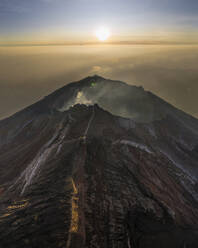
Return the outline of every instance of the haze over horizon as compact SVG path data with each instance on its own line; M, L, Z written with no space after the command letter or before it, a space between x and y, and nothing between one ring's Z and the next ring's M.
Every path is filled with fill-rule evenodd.
M173 1L169 0L164 1L150 0L144 0L140 1L136 0L111 0L107 1L103 0L39 0L32 1L28 0L1 0L0 5L0 45L10 45L67 44L94 44L99 43L95 33L101 26L107 27L110 31L111 35L106 42L110 44L147 43L157 44L161 43L186 44L198 44L198 33L197 29L198 21L198 2L193 0L186 1L184 0L177 0Z

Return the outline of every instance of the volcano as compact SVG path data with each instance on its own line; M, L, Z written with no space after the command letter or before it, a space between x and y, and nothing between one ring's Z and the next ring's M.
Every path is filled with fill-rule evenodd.
M106 79L96 75L68 84L43 99L8 118L0 121L0 248L7 248L144 248L198 248L198 120L171 105L150 92L146 91L141 87L132 86L123 82Z

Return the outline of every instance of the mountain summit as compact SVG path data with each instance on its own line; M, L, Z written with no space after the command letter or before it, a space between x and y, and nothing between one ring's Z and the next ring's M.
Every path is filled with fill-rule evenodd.
M198 167L197 163L198 155L198 120L177 109L153 94L146 91L141 87L131 86L119 81L113 81L96 75L67 85L34 104L4 120L0 121L0 248L38 248L42 247L52 248L56 247L77 248L133 248L178 248L183 247L194 248L198 247Z

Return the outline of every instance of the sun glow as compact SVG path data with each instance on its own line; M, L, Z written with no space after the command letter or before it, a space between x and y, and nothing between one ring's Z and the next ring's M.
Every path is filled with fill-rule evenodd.
M110 30L109 32L108 28L104 27L101 27L97 30L96 30L95 34L98 39L103 42L104 41L106 41L110 36Z

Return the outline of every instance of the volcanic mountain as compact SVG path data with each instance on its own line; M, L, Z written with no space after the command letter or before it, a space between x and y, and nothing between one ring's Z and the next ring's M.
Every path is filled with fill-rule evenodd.
M198 248L198 120L177 109L153 94L140 87L131 86L119 81L113 81L97 76L93 76L67 85L34 104L6 119L0 121L0 248L7 248L139 248Z

